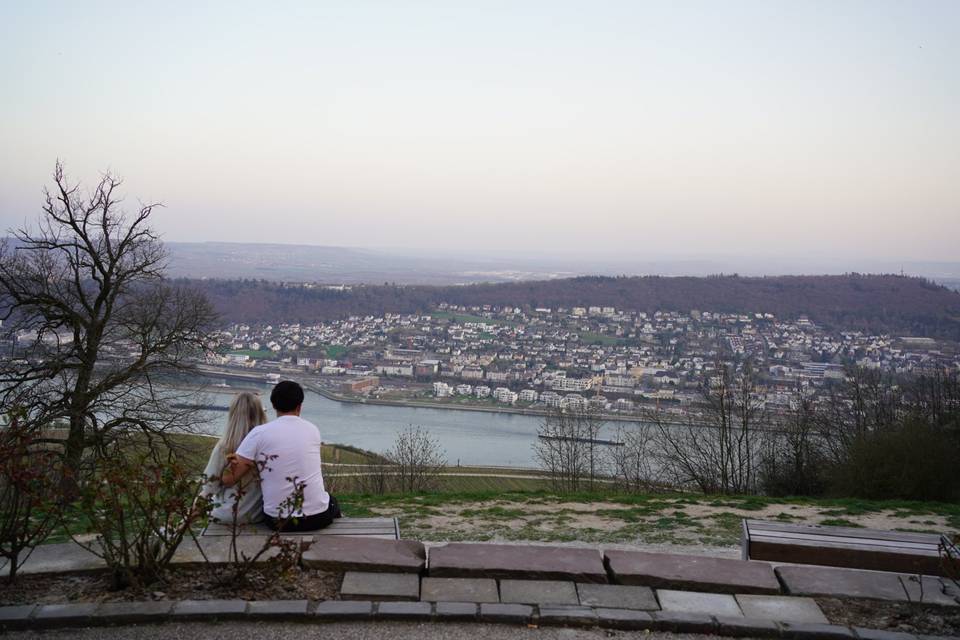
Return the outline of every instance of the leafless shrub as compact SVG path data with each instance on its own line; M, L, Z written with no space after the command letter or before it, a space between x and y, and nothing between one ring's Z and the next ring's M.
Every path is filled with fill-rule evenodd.
M419 427L409 426L399 432L393 446L384 456L389 463L376 472L375 478L383 475L389 478L389 482L400 492L412 493L436 489L439 475L446 465L446 457L437 440Z

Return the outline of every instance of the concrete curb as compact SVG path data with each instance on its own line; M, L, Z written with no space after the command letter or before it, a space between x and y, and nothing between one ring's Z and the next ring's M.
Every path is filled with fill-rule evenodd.
M922 637L911 634L824 624L793 624L743 618L728 618L697 614L640 611L579 606L543 606L512 604L346 601L338 600L315 602L304 600L282 601L188 600L4 606L0 608L0 631L93 627L134 624L158 624L173 621L216 622L226 620L254 621L271 620L311 623L350 621L415 621L419 622L474 621L505 624L584 627L595 627L620 630L650 630L680 633L706 633L730 637L788 638L799 640L841 639L850 640L876 640L880 638L918 640Z

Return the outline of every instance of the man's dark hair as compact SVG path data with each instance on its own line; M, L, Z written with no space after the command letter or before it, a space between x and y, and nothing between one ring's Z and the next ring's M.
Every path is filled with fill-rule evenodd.
M304 393L302 388L298 383L291 381L280 381L273 389L270 396L271 403L275 410L282 413L287 413L294 410L304 402Z

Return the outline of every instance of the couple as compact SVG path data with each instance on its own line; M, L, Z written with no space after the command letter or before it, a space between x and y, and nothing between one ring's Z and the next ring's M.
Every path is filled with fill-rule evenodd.
M300 417L304 394L299 384L283 380L274 387L270 399L278 417L269 423L258 395L247 392L237 395L230 406L227 429L215 447L204 473L207 479L203 494L215 504L210 517L215 521L229 524L233 522L235 503L237 524L265 521L272 529L287 532L319 530L341 516L337 500L325 491L321 468L321 436L316 426ZM292 506L288 503L295 490L293 479L305 484L302 504Z

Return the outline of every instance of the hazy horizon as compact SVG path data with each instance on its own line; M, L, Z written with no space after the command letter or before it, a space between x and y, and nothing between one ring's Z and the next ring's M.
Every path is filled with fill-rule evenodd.
M960 227L960 79L954 67L960 56L960 2L763 2L605 3L532 1L471 4L404 3L162 4L40 2L4 5L0 18L0 229L35 221L56 158L62 159L70 176L90 185L107 168L124 177L128 208L140 201L163 201L153 223L168 242L260 242L415 251L432 248L626 261L740 259L822 264L957 262Z

